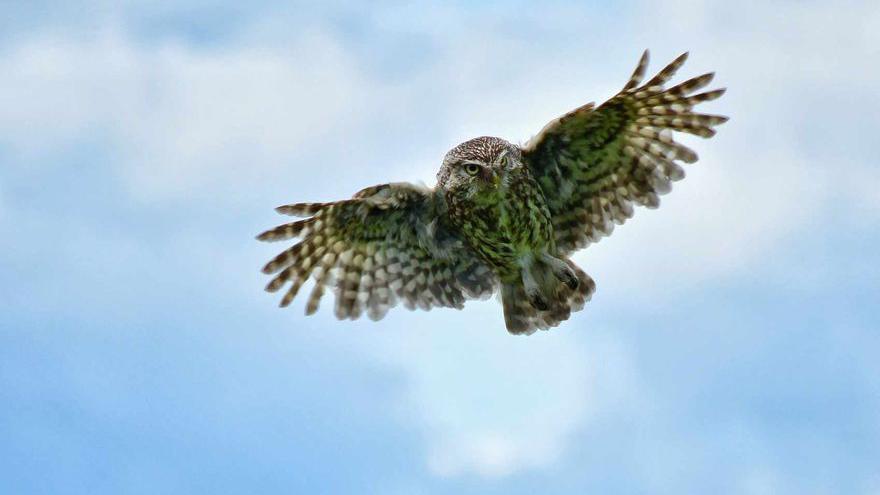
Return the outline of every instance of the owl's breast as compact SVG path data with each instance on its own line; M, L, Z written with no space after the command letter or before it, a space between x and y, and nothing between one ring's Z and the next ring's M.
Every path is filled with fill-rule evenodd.
M514 181L502 188L468 198L451 198L450 213L468 243L487 263L502 271L519 270L519 261L523 254L544 250L552 245L553 235L549 212L541 191L533 181L529 180Z

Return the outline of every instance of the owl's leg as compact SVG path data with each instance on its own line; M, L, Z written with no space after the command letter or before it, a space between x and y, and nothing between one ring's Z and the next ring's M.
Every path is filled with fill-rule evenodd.
M564 261L550 255L545 252L541 254L541 260L549 266L550 266L553 274L556 278L567 285L572 290L576 290L580 284L577 276L573 269Z
M549 307L548 301L542 292L541 285L533 273L534 258L530 255L522 259L521 274L523 287L531 305L536 309L540 311L546 311Z

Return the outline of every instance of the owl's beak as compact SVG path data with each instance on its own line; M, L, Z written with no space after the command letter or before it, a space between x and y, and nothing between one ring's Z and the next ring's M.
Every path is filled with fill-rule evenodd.
M497 187L499 180L499 175L497 171L492 169L488 167L484 167L480 175L481 180L486 184L490 184Z
M502 180L502 174L498 171L493 171L492 176L492 182L493 186L497 189L501 184Z

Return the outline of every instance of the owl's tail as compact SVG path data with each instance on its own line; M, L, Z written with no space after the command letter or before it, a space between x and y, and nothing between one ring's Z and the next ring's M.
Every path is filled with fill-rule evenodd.
M501 298L507 330L513 334L532 334L537 329L545 330L556 326L569 318L572 312L580 311L596 289L593 279L567 258L560 259L544 256L523 267L521 279L503 283L501 289Z

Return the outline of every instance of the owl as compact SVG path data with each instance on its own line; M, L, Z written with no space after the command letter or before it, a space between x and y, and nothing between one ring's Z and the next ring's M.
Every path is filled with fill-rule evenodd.
M633 216L635 206L659 207L659 196L670 191L672 183L685 177L679 162L695 163L698 154L673 139L673 132L684 132L707 138L715 134L714 127L727 121L726 117L694 112L695 105L721 97L725 89L698 92L712 81L712 72L666 88L666 84L687 59L687 53L678 57L651 79L642 84L648 61L647 50L622 90L600 106L588 103L552 121L522 146L494 137L477 137L452 148L443 159L434 188L399 182L367 187L345 200L320 203L296 203L278 207L277 212L301 218L259 234L259 241L299 240L264 265L263 272L273 276L265 289L271 292L285 290L279 305L288 306L309 278L313 279L305 314L315 313L328 286L335 292L335 315L340 319L357 319L363 314L376 321L400 301L410 309L439 307L462 308L467 300L500 294L506 330L517 335L557 326L583 307L595 290L595 282L569 258L572 253L610 234L615 227Z

